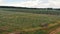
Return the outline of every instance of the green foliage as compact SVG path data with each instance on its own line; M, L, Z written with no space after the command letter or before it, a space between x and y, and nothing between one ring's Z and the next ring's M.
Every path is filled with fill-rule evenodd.
M30 32L26 32L23 34L47 34L46 31L42 30L38 30L36 31L32 32L34 31Z
M44 9L22 9L10 8L6 9L8 8L0 8L1 10L8 11L17 12L21 12L30 13L41 14L45 14L56 15L60 15L60 10L56 9L58 10L50 9L52 8Z
M60 34L60 32L56 33L59 34Z

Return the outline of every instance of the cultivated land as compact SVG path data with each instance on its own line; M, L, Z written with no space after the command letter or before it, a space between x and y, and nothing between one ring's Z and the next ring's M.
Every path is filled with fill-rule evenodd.
M53 32L52 32L57 30L60 29L59 25L60 26L60 15L59 15L60 11L56 11L56 10L49 10L50 12L47 11L45 10L46 12L44 12L44 10L42 11L42 10L32 10L32 9L13 9L13 8L9 8L9 9L8 8L0 8L0 34L50 34L53 33L53 34L57 34ZM43 25L40 24L45 23L48 24L47 27L46 26L42 27ZM59 34L60 31L57 32ZM44 27L46 27L44 28ZM40 11L41 11L41 12ZM53 12L53 13L52 13Z

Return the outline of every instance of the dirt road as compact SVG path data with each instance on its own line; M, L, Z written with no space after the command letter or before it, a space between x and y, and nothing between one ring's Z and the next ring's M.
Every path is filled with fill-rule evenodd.
M57 28L49 33L50 34L58 34L56 33L60 32L60 27L58 28Z

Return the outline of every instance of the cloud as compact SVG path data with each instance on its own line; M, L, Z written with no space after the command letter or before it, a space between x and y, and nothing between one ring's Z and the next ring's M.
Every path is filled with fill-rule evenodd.
M1 3L3 0L0 0Z
M50 2L49 6L55 8L60 8L60 0L49 0L49 4Z
M35 8L33 7L37 8L41 8L50 7L56 8L60 8L60 0L29 0L25 1L27 0L23 1L23 0L15 2L17 1L15 0L12 2L7 3L5 0L0 0L0 5L9 6L15 6L19 7L17 6L22 7L30 7ZM8 0L8 1L9 1L10 0Z
M3 2L3 0L0 0L0 4L4 3Z
M41 0L42 1L38 0L32 0L34 1L30 1L22 2L18 2L10 3L9 6L16 6L27 7L38 8L43 7L41 8L46 7L50 4L49 3L45 3ZM8 5L8 4L7 3L7 5Z

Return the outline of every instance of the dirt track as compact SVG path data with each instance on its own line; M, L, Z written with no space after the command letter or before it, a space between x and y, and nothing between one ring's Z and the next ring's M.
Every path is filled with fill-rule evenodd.
M58 34L56 33L60 32L60 27L50 32L49 34Z

